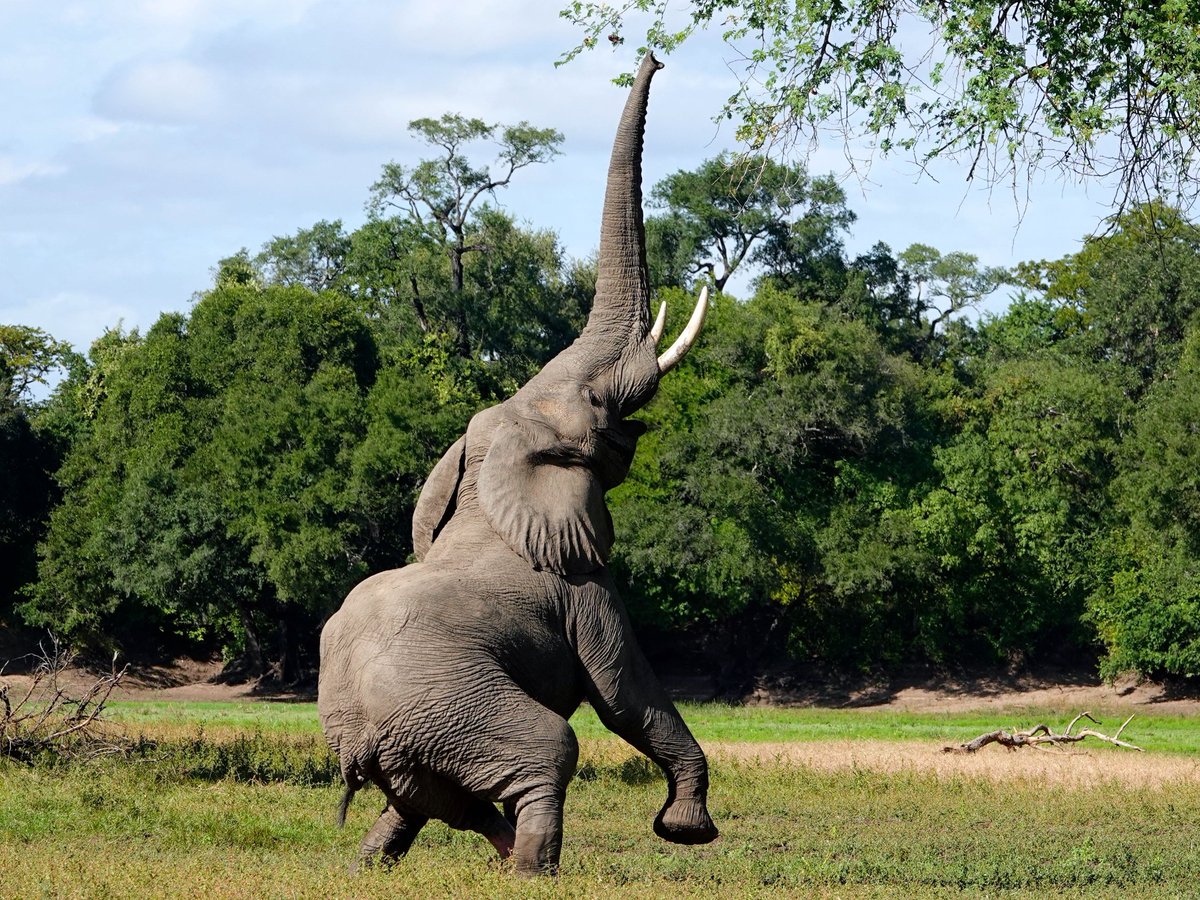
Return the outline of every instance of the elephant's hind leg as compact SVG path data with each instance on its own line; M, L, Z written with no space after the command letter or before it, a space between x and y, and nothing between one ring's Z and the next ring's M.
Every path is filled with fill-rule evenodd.
M449 698L471 712L471 716L445 717L431 724L416 749L407 746L395 749L381 767L388 773L385 792L395 806L446 822L450 827L475 831L488 838L502 858L512 855L518 874L556 874L561 852L563 807L567 786L575 770L579 745L567 721L523 692L501 672L496 672L484 691L473 682ZM425 758L418 764L401 762L419 755ZM480 706L480 694L487 694L487 705ZM495 807L502 802L507 818Z
M577 764L578 746L574 734L565 720L530 703L523 712L532 721L526 734L534 734L541 738L536 749L525 747L526 758L513 761L526 771L527 785L518 795L506 799L505 810L515 821L516 836L514 852L517 873L523 875L555 875L558 871L562 841L563 810L567 786Z
M563 808L567 786L575 770L579 747L568 722L515 687L493 686L491 707L479 713L469 729L459 729L452 737L463 751L441 775L461 787L477 804L464 811L472 815L476 824L460 826L483 832L504 856L496 835L508 834L518 875L557 874L562 844ZM477 798L487 798L503 803L505 816L492 805Z
M562 826L565 791L560 789L524 796L516 803L517 813L516 838L514 851L517 873L523 875L555 875L558 871L562 840Z
M423 822L429 818L439 819L453 829L473 831L487 838L502 859L507 859L512 854L515 841L515 833L512 825L507 821L494 804L473 794L446 776L439 775L422 766L413 768L404 777L395 777L390 781L388 796L393 800L393 806L419 811Z
M402 813L389 803L362 840L354 868L369 867L378 864L391 865L407 853L418 833L428 820L427 817L409 812Z
M513 825L501 814L493 804L485 800L471 798L463 820L459 824L451 826L477 832L487 838L496 850L501 859L507 859L512 855L516 837Z

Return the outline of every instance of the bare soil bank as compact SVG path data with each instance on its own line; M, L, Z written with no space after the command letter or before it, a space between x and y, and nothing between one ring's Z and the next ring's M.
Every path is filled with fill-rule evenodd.
M1078 711L1097 708L1152 708L1159 713L1200 713L1200 694L1194 685L1172 685L1126 678L1110 684L1091 673L1055 671L1041 674L956 676L912 676L879 682L819 683L796 686L761 684L745 699L748 704L815 706L842 708L871 708L915 712L946 712L951 713L1036 707Z

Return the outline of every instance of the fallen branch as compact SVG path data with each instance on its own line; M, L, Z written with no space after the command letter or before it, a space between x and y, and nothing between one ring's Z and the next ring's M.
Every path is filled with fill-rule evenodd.
M1072 729L1083 717L1098 725L1102 724L1086 711L1076 716L1061 734L1054 733L1044 724L1040 724L1029 730L1008 732L999 730L983 734L971 741L955 746L944 746L943 753L974 753L990 743L997 743L1011 751L1026 746L1044 749L1076 743L1090 737L1143 753L1142 748L1119 739L1121 734L1134 716L1130 715L1112 737L1086 727L1072 735Z
M110 673L99 677L78 696L74 696L68 687L62 684L62 676L75 660L73 654L61 647L57 639L52 636L50 650L39 644L40 652L26 688L17 698L10 696L11 684L0 682L0 755L29 763L47 754L60 758L90 758L123 751L124 747L116 738L106 732L103 716L108 701L127 671L127 666L117 669L114 655Z

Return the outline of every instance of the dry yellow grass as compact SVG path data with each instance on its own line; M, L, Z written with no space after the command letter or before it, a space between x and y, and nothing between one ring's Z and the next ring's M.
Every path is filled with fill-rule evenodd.
M857 770L933 774L940 778L985 778L995 781L1016 780L1045 782L1049 784L1088 786L1112 783L1133 787L1166 785L1183 781L1200 782L1200 758L1159 755L1102 746L1091 748L1079 746L1069 750L1040 750L1032 748L1011 751L992 745L972 755L943 754L940 747L927 742L867 740L837 740L779 743L708 743L705 748L711 759L795 766L830 772Z

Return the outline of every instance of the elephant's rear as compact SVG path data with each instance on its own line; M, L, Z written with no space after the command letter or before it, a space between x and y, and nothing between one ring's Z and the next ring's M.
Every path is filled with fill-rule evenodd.
M318 693L318 714L327 742L338 757L347 789L346 804L355 790L370 778L370 773L377 768L379 724L369 707L371 696L382 688L371 663L384 655L392 660L405 659L403 631L407 605L420 596L419 587L423 573L420 564L378 574L362 582L348 595L341 608L328 620L321 633Z
M473 646L482 643L472 637L496 626L488 622L485 599L469 595L459 574L418 564L383 572L364 580L349 593L340 610L329 619L321 634L318 708L323 728L335 749L360 740L358 731L393 719L399 707L418 702L432 684L439 682L459 683L450 660L452 654L462 658L474 654ZM454 626L446 623L447 611L458 620Z
M343 826L352 795L367 781L365 764L373 753L373 748L363 739L367 733L364 711L351 674L352 656L345 650L352 637L347 627L346 605L327 621L321 633L318 690L318 712L322 730L330 747L337 756L346 788L338 810L338 827Z
M545 586L554 582L539 575L520 592L494 584L512 585L514 579L504 566L524 563L508 552L454 569L417 564L373 576L356 587L322 631L318 710L326 739L339 758L344 778L352 792L366 780L400 782L409 777L422 779L431 773L414 770L415 760L437 760L433 774L484 794L511 777L509 773L491 772L499 745L511 739L511 706L529 704L558 709L563 720L571 714L581 693L576 681L574 657L561 641L561 625ZM545 657L546 646L553 646L561 659Z

